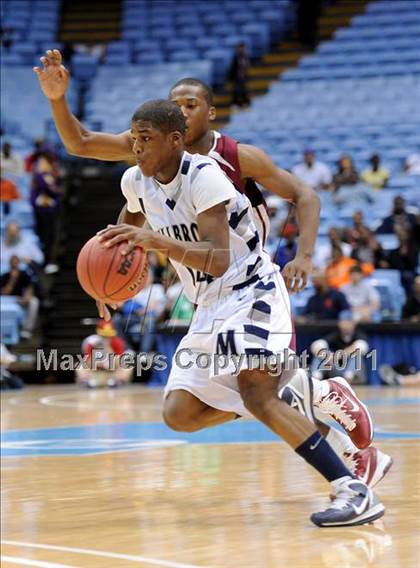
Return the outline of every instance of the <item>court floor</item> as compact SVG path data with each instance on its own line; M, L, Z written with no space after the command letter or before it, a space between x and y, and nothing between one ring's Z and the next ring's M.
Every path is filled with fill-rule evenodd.
M194 434L173 433L163 425L160 416L162 391L134 386L125 389L89 391L70 386L29 388L19 392L8 392L2 396L2 567L33 566L44 568L128 568L132 567L203 568L359 568L374 566L385 568L414 568L420 566L420 493L419 480L420 452L420 389L365 388L358 391L370 406L376 425L376 445L394 457L394 466L377 489L387 508L386 516L375 524L356 528L318 529L309 522L309 515L326 503L328 485L287 447L257 422L240 420Z

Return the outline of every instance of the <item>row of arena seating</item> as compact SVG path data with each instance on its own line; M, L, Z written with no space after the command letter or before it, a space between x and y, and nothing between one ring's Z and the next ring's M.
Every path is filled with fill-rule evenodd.
M189 1L159 3L149 0L139 0L134 3L126 0L123 4L120 41L109 42L103 64L112 66L128 64L155 65L165 62L187 62L204 59L211 62L214 70L211 79L213 83L222 84L230 65L235 47L240 42L246 42L250 56L257 57L267 52L271 44L279 40L284 32L291 28L293 16L290 0L273 0L269 2L250 0L244 0L239 11L237 2L217 0L202 5ZM23 2L23 8L18 8L18 4L12 0L11 5L5 12L5 23L15 29L15 41L9 50L2 50L2 65L21 65L38 63L39 56L49 47L63 48L63 44L55 42L59 15L59 2L44 19L44 9L32 19L35 3ZM96 72L99 65L99 56L90 54L74 54L72 61L73 75L82 80L89 80ZM30 32L20 36L26 25Z

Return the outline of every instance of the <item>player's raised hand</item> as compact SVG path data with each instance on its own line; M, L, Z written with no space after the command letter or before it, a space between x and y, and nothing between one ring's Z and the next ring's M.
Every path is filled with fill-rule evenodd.
M46 55L40 58L42 64L42 68L38 67L34 67L33 70L38 77L42 91L47 98L51 100L57 100L63 97L67 90L69 82L69 72L62 63L62 57L60 51L56 49L52 50L47 50Z
M108 225L107 228L102 230L97 233L100 242L101 242L107 247L111 247L127 240L127 246L120 252L125 255L129 254L136 246L140 246L145 250L156 249L156 236L155 232L148 229L139 228L126 224L120 224L118 225Z
M98 300L97 299L96 303L98 311L100 318L104 319L106 321L110 321L112 317L109 309L107 304ZM109 304L109 307L113 309L117 309L117 304Z
M295 293L304 290L307 284L308 279L312 271L312 263L310 259L305 257L298 257L297 257L285 265L282 271L286 286L291 293Z

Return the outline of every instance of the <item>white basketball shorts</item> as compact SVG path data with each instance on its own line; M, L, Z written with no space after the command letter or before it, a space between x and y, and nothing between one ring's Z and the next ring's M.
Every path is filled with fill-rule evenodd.
M186 390L211 407L243 416L251 416L244 406L239 393L237 376L243 369L262 368L268 366L275 376L279 375L278 369L288 355L293 354L289 347L292 336L292 328L289 297L282 276L277 272L262 278L256 283L231 293L208 306L198 306L187 334L181 341L173 358L170 375L165 390L165 398L172 390Z

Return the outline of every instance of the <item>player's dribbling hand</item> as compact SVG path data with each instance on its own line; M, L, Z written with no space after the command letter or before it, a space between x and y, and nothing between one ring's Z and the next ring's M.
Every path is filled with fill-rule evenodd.
M312 263L309 258L301 257L297 257L285 265L282 271L286 286L291 293L295 293L304 290L307 284L308 278L312 270Z
M106 321L110 321L112 317L109 309L108 305L98 300L97 299L96 304L100 318L104 319ZM109 304L109 307L113 309L117 309L117 304Z
M99 241L103 243L105 247L111 247L124 241L128 241L127 246L120 252L124 255L128 254L138 245L147 251L147 250L156 248L156 233L150 230L136 227L126 224L120 224L118 225L108 225L106 229L101 230L97 234Z
M65 94L67 90L69 82L69 72L62 63L62 57L60 51L56 49L46 51L46 56L41 57L40 59L44 67L34 67L33 70L36 74L39 80L42 91L47 98L51 100L56 100L62 98Z

